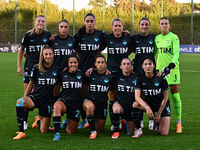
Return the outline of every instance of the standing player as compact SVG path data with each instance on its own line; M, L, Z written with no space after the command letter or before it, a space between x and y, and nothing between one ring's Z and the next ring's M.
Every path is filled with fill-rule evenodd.
M140 32L139 34L135 35L132 37L132 41L134 46L135 57L133 61L134 68L134 72L138 75L136 76L140 76L141 73L143 73L143 70L141 66L141 63L144 58L148 56L149 57L151 57L154 61L154 44L155 36L154 34L150 34L149 32L151 25L151 24L148 18L147 17L143 17L139 22L139 26ZM153 130L154 123L153 120L149 120L149 129L152 130ZM143 113L142 113L140 121L141 122L139 126L141 126L143 129Z
M89 90L87 96L88 97L84 100L83 107L86 112L87 118L88 121L91 129L91 133L89 139L95 139L97 135L97 133L102 133L105 126L105 125L107 114L108 94L109 86L111 85L112 79L112 74L106 75L106 60L104 56L100 54L96 56L95 64L96 68L91 74L89 78L86 79L89 85Z
M118 18L114 18L112 22L112 31L114 32L108 35L105 35L105 41L104 43L107 48L107 59L108 63L107 67L109 71L111 71L114 75L120 72L121 72L120 65L121 61L123 58L127 58L132 51L131 38L129 34L125 35L125 33L123 33L123 25L122 21ZM110 102L109 105L109 113L111 121L111 130L113 130L113 114L112 107L114 103L116 92L116 88L115 90L113 86L109 91Z
M181 134L182 130L181 116L182 110L182 105L180 97L179 88L180 83L180 79L179 60L178 62L179 56L179 47L180 49L179 43L179 39L177 35L171 32L169 32L170 26L169 21L166 17L162 17L159 22L159 26L161 33L162 34L157 35L155 39L155 52L157 56L157 64L156 62L157 67L156 68L163 72L166 76L167 81L170 86L171 93L175 108L177 122L176 120L176 132Z
M23 97L18 100L16 104L17 120L19 128L19 132L17 132L18 135L12 139L18 140L19 139L25 138L24 127L23 121L24 121L23 117L24 111L25 109L32 110L35 108L39 108L40 124L40 129L41 133L45 133L48 132L50 123L51 112L53 96L53 92L54 86L56 83L59 70L58 67L52 65L54 56L53 49L47 45L46 45L40 53L40 57L39 64L35 65L31 72L30 82L29 83L27 87ZM32 88L33 89L34 89L33 93L31 93Z
M148 59L148 57L143 60L142 65L143 70L144 68L144 74L140 75L137 80L135 90L135 98L137 102L134 103L133 107L139 108L145 111L150 119L154 119L155 123L159 123L159 127L158 131L161 135L165 136L168 135L170 123L170 106L168 98L168 85L166 79L162 77L164 76L158 77L156 76L155 71L155 65L154 60L150 57ZM145 97L143 98L141 97L141 93L143 93ZM138 101L139 105L135 105Z
M95 29L94 27L95 25L95 16L91 13L89 13L85 15L84 20L84 26L81 28L80 28L78 32L75 36L76 39L78 44L78 48L76 49L80 57L79 69L85 73L88 69L94 67L95 57L99 52L103 50L101 47L102 45L103 36L104 36L103 32ZM81 111L82 121L79 127L79 128L83 128L87 122L86 123L86 118L85 113L83 110ZM88 85L84 83L83 86L83 99L86 97L88 89Z
M54 106L53 115L53 120L55 132L54 136L53 141L59 141L60 139L60 128L61 116L65 113L67 113L67 125L66 132L70 134L71 134L77 131L80 115L81 99L82 85L83 75L82 71L78 71L78 60L76 55L70 55L68 59L68 68L66 71L62 72L58 82L62 85L62 91L60 95L60 99L59 100L55 102Z
M47 40L51 37L51 33L46 30L45 31L46 23L46 18L42 15L38 15L35 20L35 24L33 29L27 32L24 36L22 40L20 49L18 54L17 71L19 75L22 75L22 69L21 64L23 56L24 51L26 48L26 52L24 55L26 59L25 61L24 68L24 91L25 91L30 80L30 74L32 69L35 64L38 64L39 60L40 51L44 45L49 41ZM24 112L25 129L27 129L28 126L27 121L28 116L28 112ZM34 122L32 126L33 128L37 126L37 122ZM35 120L38 120L40 118L36 117L37 119Z
M136 82L136 76L135 74L131 72L132 68L132 66L131 62L129 58L123 58L121 62L120 69L121 67L121 72L117 73L115 78L116 78L117 89L116 100L113 106L113 118L114 132L112 136L113 139L117 139L118 138L120 134L119 129L119 118L122 113L124 117L128 122L129 130L129 134L133 134L135 129L136 125L135 123L139 121L139 117L141 112L137 109L136 108L132 108L133 102L135 101L134 96L134 90ZM142 129L140 132L140 137L142 134Z

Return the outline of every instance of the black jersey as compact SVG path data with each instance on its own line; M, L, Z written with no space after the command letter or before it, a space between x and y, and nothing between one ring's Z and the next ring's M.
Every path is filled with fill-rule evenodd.
M103 74L98 74L96 70L94 71L93 71L91 75L89 76L91 77L86 78L86 81L89 85L89 90L87 96L87 98L97 102L99 102L103 104L106 104L107 106L108 96L108 91L110 86L113 81L113 79L112 74L107 75Z
M63 100L68 103L77 104L81 103L82 85L83 75L82 71L78 71L75 73L70 73L67 69L67 71L61 73L59 77L59 81L58 82L62 85L62 89L60 97Z
M137 73L143 71L142 66L141 68L141 64L144 58L149 57L151 57L154 61L154 40L156 35L152 34L150 34L146 37L142 36L139 34L138 35L134 35L132 38L133 43L135 48L135 52L134 67L134 71Z
M47 72L43 72L39 71L38 66L39 65L35 65L32 70L31 73L31 82L32 80L35 84L33 94L36 99L42 103L48 104L49 101L53 99L53 93L54 85L56 84L58 76L59 70L59 68L58 67L53 65L49 68L44 67L44 70Z
M76 41L74 37L68 36L66 37L68 38L62 39L58 36L60 35L56 36L54 40L50 40L49 43L49 45L53 48L55 56L54 57L54 64L58 66L62 69L66 67L67 66L67 62L68 56L72 54L74 52L75 52Z
M102 40L104 36L103 32L98 30L94 30L94 33L90 34L88 34L85 32L81 39L78 39L77 35L75 35L75 37L77 40L78 46L77 51L78 51L80 56L79 69L80 69L84 72L88 69L92 67L94 67L95 57L101 50Z
M34 65L39 63L39 61L40 51L43 47L48 41L51 36L51 33L45 30L41 33L43 34L39 34L39 35L33 32L29 31L25 34L23 38L21 43L21 47L26 49L26 53L27 55L25 63L25 67L30 68L32 69Z
M131 42L131 38L130 35L124 35L124 33L123 32L122 37L118 38L115 37L112 32L112 34L106 35L105 34L105 39L104 43L107 47L107 52L108 56L107 63L107 67L110 71L115 72L119 72L120 70L120 64L122 59L126 57L128 57L130 49L128 49L132 46Z
M159 108L163 99L163 92L167 90L168 90L168 86L167 82L165 78L161 77L153 76L155 77L151 78L152 79L147 78L144 74L139 77L138 77L135 89L140 89L144 96L145 97L144 100L148 102L149 105L156 109L160 109Z
M116 77L117 89L116 100L120 103L126 105L126 104L128 105L132 105L132 104L135 100L134 94L134 90L136 83L136 77L135 73L132 73L128 76L124 76L121 71L120 73L116 74L116 75L115 79Z

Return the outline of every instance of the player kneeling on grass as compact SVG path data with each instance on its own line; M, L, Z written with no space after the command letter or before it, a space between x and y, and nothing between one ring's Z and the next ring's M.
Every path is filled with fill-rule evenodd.
M87 96L88 97L84 100L83 107L83 108L86 112L88 122L91 129L91 133L89 137L89 139L95 139L97 135L97 133L102 133L105 126L105 124L107 115L108 97L108 91L112 81L112 76L111 74L107 75L106 72L106 60L104 56L100 54L99 53L96 57L95 62L96 69L93 70L90 76L86 78L86 81L89 85L89 90Z
M66 132L70 134L76 132L80 118L80 115L81 99L82 85L83 75L82 71L78 70L78 59L76 55L72 54L68 59L68 69L60 74L58 81L59 84L62 85L62 90L60 95L60 99L54 104L53 117L53 121L55 132L54 136L53 141L59 141L60 139L60 130L61 116L65 113L67 113L67 123Z
M132 107L133 102L135 102L134 94L134 90L136 82L136 74L131 72L132 68L132 66L131 62L129 58L123 58L120 65L121 71L120 73L116 74L115 79L116 79L117 89L116 100L113 106L113 118L114 132L112 136L113 139L117 139L118 138L120 134L119 129L119 119L120 115L123 115L124 117L128 122L129 134L132 135L134 136L132 137L138 137L142 135L142 130L140 129L135 130L136 126L136 123L139 123L141 112L140 110ZM137 131L137 133L134 132Z
M155 120L153 121L159 124L157 131L161 134L159 135L167 136L169 132L170 122L170 104L168 98L168 85L166 79L162 76L160 77L156 76L155 71L155 64L151 57L147 58L144 58L143 62L142 63L142 67L144 71L144 74L140 76L137 80L135 90L135 98L137 102L134 103L133 106L142 110L146 111L147 114L149 118ZM141 97L141 94L143 94L144 98Z
M40 125L40 129L41 133L45 133L48 132L50 123L51 111L52 106L53 94L54 85L56 84L59 70L59 68L53 65L52 65L54 54L53 49L47 45L41 50L40 55L39 64L35 65L33 68L31 72L31 80L28 85L25 92L23 97L18 100L16 104L17 120L19 128L19 131L17 136L12 139L16 139L14 140L25 138L24 127L23 120L24 122L23 115L25 110L33 110L34 108L38 108L39 110L39 115L41 120ZM34 88L34 92L32 93L31 92L32 88ZM31 93L30 95L27 94Z

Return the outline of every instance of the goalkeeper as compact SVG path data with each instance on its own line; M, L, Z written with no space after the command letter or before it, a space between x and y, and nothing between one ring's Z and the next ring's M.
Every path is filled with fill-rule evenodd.
M170 26L169 21L166 17L162 17L159 22L159 26L161 33L162 34L157 35L155 39L155 55L157 55L156 66L156 70L157 68L160 72L161 70L164 76L165 74L168 83L170 87L172 98L174 102L175 109L177 121L176 124L176 132L181 134L182 130L181 118L182 110L182 105L180 97L179 88L180 83L180 79L179 60L178 62L179 56L179 39L177 35L169 31Z

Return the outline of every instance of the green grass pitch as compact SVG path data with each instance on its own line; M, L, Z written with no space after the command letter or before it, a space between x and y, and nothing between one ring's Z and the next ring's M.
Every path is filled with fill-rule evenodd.
M17 69L17 54L9 53L0 53L0 150L14 150L12 149L21 150L62 150L66 149L71 150L105 150L103 149L120 150L126 149L133 150L183 150L195 150L200 149L200 115L199 111L200 107L200 93L199 95L200 84L199 80L200 76L200 54L180 54L181 80L181 85L180 90L183 107L183 114L182 120L184 128L182 134L177 134L175 131L175 113L173 107L173 103L171 100L172 112L169 136L165 137L160 137L157 133L149 131L147 127L148 125L146 114L145 113L144 122L145 126L144 131L144 135L138 139L134 139L130 137L125 133L121 133L120 137L115 140L111 138L109 116L107 121L104 133L98 135L97 139L93 140L89 140L89 129L79 129L77 133L73 135L69 135L62 131L61 132L61 140L58 142L53 142L52 139L54 133L50 131L48 134L41 134L38 129L31 129L31 124L33 121L34 117L37 113L37 110L29 113L29 128L26 132L27 138L21 140L15 141L12 138L16 135L15 133L18 129L16 119L15 105L17 99L23 96L23 77L19 76L16 71Z

